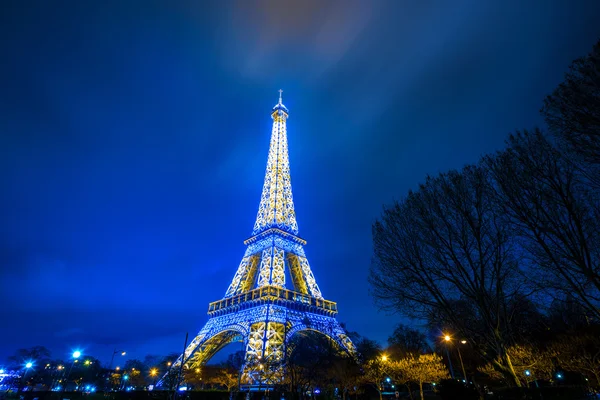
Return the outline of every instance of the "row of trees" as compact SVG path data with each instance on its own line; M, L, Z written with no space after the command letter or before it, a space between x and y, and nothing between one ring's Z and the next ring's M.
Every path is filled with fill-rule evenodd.
M6 372L13 371L10 378L2 381L3 386L15 388L36 388L40 390L88 390L123 390L127 388L138 389L144 389L156 383L166 372L171 370L171 365L179 356L175 353L165 356L148 355L142 360L132 359L128 360L121 366L104 367L98 359L90 355L83 355L76 360L64 360L52 358L49 350L42 346L37 346L27 349L20 349L12 356L8 358L6 366L1 368ZM183 381L194 387L209 389L224 389L229 390L238 385L238 370L236 356L232 354L227 361L217 365L200 368L184 369L182 377ZM31 367L25 367L31 361Z
M429 177L400 201L384 209L383 214L373 227L374 258L369 279L374 297L379 307L422 321L435 331L449 330L466 339L480 358L480 370L504 380L510 386L524 385L524 369L534 369L539 376L546 376L559 369L572 369L583 373L600 385L600 349L597 329L600 317L600 42L590 55L574 62L561 85L545 100L542 113L547 123L547 132L539 129L511 134L504 150L484 157L477 164ZM552 319L563 319L563 325L554 323Z
M7 369L19 370L21 381L14 381L12 387L34 387L38 390L64 389L69 390L123 390L127 389L142 390L163 378L163 389L172 390L184 384L190 390L205 389L236 390L242 378L240 372L253 375L265 388L274 386L289 393L294 398L302 398L308 393L320 393L332 397L339 395L345 400L347 396L355 396L371 389L381 395L383 390L403 390L411 393L418 389L422 395L426 383L436 382L449 377L446 367L439 356L432 354L423 334L406 326L399 326L390 338L389 348L384 350L377 342L365 338L354 332L348 332L355 344L360 355L358 360L341 351L334 342L324 335L310 331L299 333L289 344L284 362L264 360L254 364L244 359L244 352L240 351L230 355L226 361L218 365L195 365L193 360L182 368L169 368L178 355L173 354L163 357L149 355L142 360L130 359L121 367L104 368L97 359L88 355L82 355L76 362L52 359L49 351L41 346L19 350L9 361ZM24 365L29 361L33 361L33 367L26 374Z

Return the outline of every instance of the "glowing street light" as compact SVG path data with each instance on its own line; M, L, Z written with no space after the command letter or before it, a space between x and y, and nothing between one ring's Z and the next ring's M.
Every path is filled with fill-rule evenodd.
M156 368L152 368L150 371L150 375L154 377L155 376L158 374L158 370Z
M531 374L530 370L525 370L524 372L526 376L530 376Z
M74 359L78 359L81 355L81 352L77 350L78 351L74 351L72 355L72 356Z
M27 375L28 371L32 368L33 364L33 363L31 360L24 365L25 367L25 371L24 373L21 381L22 381L19 385L18 392L21 392L23 389L23 383L25 383L25 379L24 379Z
M450 369L450 371L452 379L455 379L452 363L450 356L448 347L450 346L448 345L446 345L446 351ZM443 337L444 341L448 344L450 343L452 338L451 337L450 335L444 334Z
M389 358L385 355L384 354L381 358L383 362L386 362L388 359Z
M5 372L5 370L4 369L0 369L0 374L4 374Z

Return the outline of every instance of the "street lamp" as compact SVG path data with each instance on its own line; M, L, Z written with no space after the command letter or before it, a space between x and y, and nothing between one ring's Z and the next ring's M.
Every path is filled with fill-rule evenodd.
M115 355L120 352L122 357L126 355L126 351L121 350L117 350L116 347L113 351L110 363L108 369L111 371L114 360Z
M456 346L458 352L459 358L461 365L462 371L463 373L464 383L466 383L467 379L463 361L459 345ZM460 341L461 344L465 344L468 342L464 339Z
M382 355L381 359L384 363L385 362L388 360L388 357L385 355Z
M446 348L447 358L448 358L451 375L452 379L455 379L455 377L449 351L448 346L449 348L449 343L451 342L451 338L449 335L445 334L444 337L445 342L447 343Z
M28 361L25 365L25 371L22 378L22 381L19 386L18 392L21 392L23 388L23 383L25 383L25 377L26 377L29 370L33 367L33 363L32 361Z
M156 368L152 368L150 371L150 376L154 378L154 380L153 384L156 384L156 377L158 373L158 370Z
M71 372L73 367L76 362L78 362L78 359L81 355L81 351L77 350L72 353L72 355L73 361L71 365L68 373L65 380L63 387L63 391L66 391L66 389Z

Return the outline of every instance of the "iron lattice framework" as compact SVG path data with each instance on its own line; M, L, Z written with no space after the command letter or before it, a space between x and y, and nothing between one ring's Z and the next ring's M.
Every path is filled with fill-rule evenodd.
M174 364L173 369L183 364L198 366L205 363L222 347L234 341L243 341L245 345L245 365L243 369L243 378L248 384L259 380L268 384L280 379L287 345L294 334L304 330L314 330L326 335L345 351L354 357L355 351L353 344L335 318L337 311L336 303L324 299L312 272L303 248L306 242L298 236L298 227L295 214L291 185L286 126L289 110L283 105L280 91L279 101L272 110L273 123L265 178L258 212L252 236L244 242L247 248L235 275L223 299L209 304L209 320ZM252 366L259 363L262 369L267 362L271 367L272 373L269 383L264 374L252 374ZM286 268L292 281L286 284Z

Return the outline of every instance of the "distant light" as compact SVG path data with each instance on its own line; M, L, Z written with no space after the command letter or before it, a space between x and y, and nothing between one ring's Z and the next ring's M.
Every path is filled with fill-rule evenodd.
M116 371L119 371L120 369L120 368L118 365L116 368Z
M318 388L314 390L315 395L316 394L320 394L320 388L319 390Z
M465 340L461 340L462 345L463 344L466 344L468 342Z
M395 385L391 385L392 388L395 388Z
M4 369L0 369L0 374L4 374L5 372L5 370Z
M91 389L91 392L95 392L96 390L95 386L94 388L93 386Z
M123 378L124 380L128 380L129 379L128 375L124 375Z
M524 372L526 376L530 376L531 374L530 370L525 370Z
M450 341L451 339L452 338L448 335L445 335L444 338L445 341Z
M31 368L33 365L33 363L31 362L27 362L25 366L27 368Z
M387 361L387 357L388 356L384 355L381 357L382 361L385 361L383 362Z
M74 351L72 355L73 358L76 359L80 357L81 356L81 352L79 351Z
M123 356L127 355L126 354L126 352L124 351L120 354Z
M562 373L557 373L556 376L558 379L562 379L563 377Z
M85 388L86 390L90 390L90 386L88 385L86 385Z
M436 386L436 383L434 382L431 384L434 386Z
M388 377L387 376L386 380L388 383L392 380Z
M183 386L179 388L179 391L187 391L187 387Z

